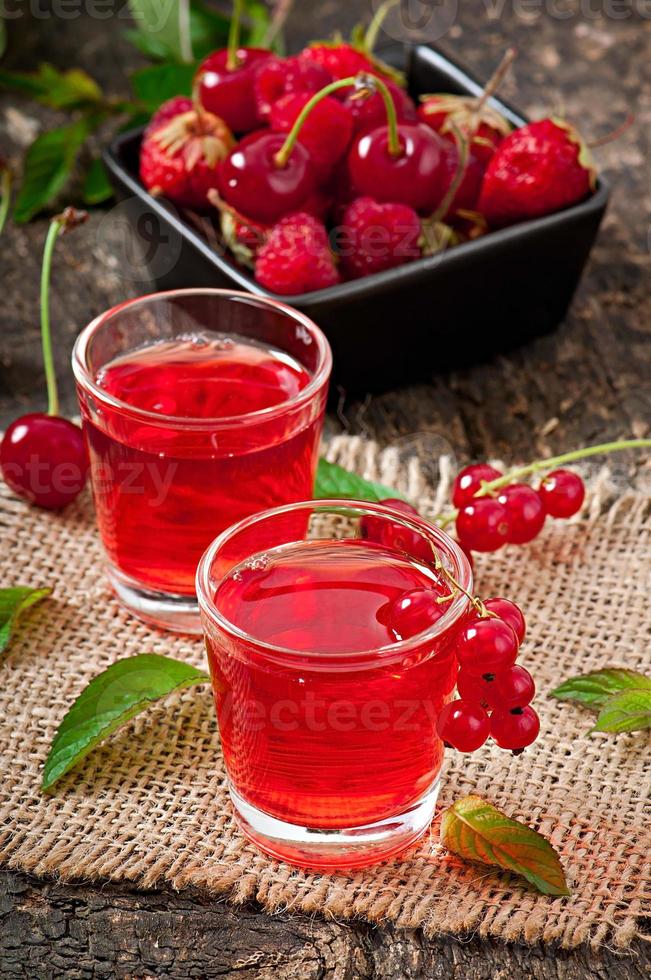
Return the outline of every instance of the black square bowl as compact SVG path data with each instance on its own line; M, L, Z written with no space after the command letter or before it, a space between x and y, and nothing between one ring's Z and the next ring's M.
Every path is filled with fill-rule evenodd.
M349 394L381 390L430 378L435 372L480 361L554 329L566 314L607 205L609 188L601 179L592 197L559 213L501 230L438 255L420 259L394 269L307 294L280 298L309 315L328 335L334 354L333 382ZM128 213L132 234L140 238L150 275L160 289L200 286L235 288L263 296L273 296L224 250L211 221L182 211L148 193L138 179L138 158L143 129L118 135L103 155L116 191ZM383 52L384 57L405 67L411 96L440 91L477 95L482 85L438 51L425 45ZM492 102L517 128L527 120L501 101ZM151 244L155 241L166 243L167 255Z

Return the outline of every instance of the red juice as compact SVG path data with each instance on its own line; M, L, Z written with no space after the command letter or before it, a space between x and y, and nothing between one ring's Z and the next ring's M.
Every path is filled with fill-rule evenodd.
M233 789L244 801L277 819L312 828L357 827L401 813L435 784L441 765L444 746L436 733L436 717L451 695L456 679L456 660L447 635L419 643L417 639L398 651L386 618L389 604L404 593L419 587L434 588L442 595L451 591L433 569L402 553L362 539L297 541L256 555L230 569L217 587L212 601L219 614L252 639L229 640L222 632L207 627L206 641L225 760ZM273 645L274 651L256 645L256 641Z
M80 402L89 448L98 524L110 561L124 575L150 590L193 597L196 566L203 552L215 535L237 520L277 504L311 497L325 395L288 412L273 411L296 398L312 379L305 367L285 351L241 337L203 331L165 340L158 340L113 359L96 374L95 382L109 398L94 412L90 401L80 389Z

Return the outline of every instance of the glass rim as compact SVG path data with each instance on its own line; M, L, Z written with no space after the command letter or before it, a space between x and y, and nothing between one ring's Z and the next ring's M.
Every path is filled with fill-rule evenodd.
M207 287L193 287L154 292L126 300L110 308L97 316L84 327L76 339L72 353L72 368L77 383L103 403L125 414L155 425L170 425L177 429L182 428L209 430L234 426L247 426L265 422L293 410L310 401L328 380L332 366L332 352L326 336L316 323L300 311L282 302L242 291ZM288 319L303 326L317 344L318 364L313 376L305 387L292 397L276 405L239 415L210 418L196 418L162 414L139 408L111 394L101 387L91 375L86 362L88 345L93 335L112 317L127 308L184 295L204 295L231 299L255 306L271 308L281 313Z
M329 498L303 501L268 509L240 520L219 534L208 547L199 562L196 575L196 591L199 608L214 624L234 638L252 645L259 651L291 660L313 656L326 656L319 651L300 651L264 641L237 626L219 611L210 593L209 584L210 572L217 553L231 538L265 520L304 509L329 511L347 509L360 511L399 523L424 535L435 546L442 546L454 556L460 574L459 583L463 590L448 604L442 616L430 628L407 639L364 650L347 651L337 654L327 653L328 660L334 664L345 659L366 657L378 661L403 655L435 639L458 622L470 600L465 593L473 593L473 571L467 556L456 542L445 531L418 515L412 515L383 504L353 499Z

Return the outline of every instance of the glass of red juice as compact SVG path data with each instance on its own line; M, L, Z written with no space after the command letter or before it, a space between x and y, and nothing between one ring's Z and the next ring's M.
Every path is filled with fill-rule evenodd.
M434 813L444 746L436 732L437 715L453 694L457 671L453 635L468 610L473 575L467 558L450 536L421 519L383 505L348 501L311 501L280 507L246 519L219 535L202 558L197 575L197 590L226 769L236 818L245 834L266 853L300 866L324 869L361 867L398 853L426 832ZM420 633L401 627L396 614L410 593L423 589L436 598L436 608Z
M325 336L306 316L280 303L243 293L213 289L192 289L154 294L126 302L99 316L81 333L74 348L73 361L83 426L89 450L91 479L98 524L106 554L109 580L120 601L132 612L152 625L187 633L201 632L194 582L198 561L214 536L237 521L263 509L311 497L331 366L331 353Z

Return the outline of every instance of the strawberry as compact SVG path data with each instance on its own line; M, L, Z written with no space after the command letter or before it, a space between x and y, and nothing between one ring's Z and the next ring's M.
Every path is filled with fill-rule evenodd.
M258 251L255 263L255 278L262 285L273 292L283 295L295 295L336 285L340 279L330 247L327 230L324 225L310 214L300 212L283 218L271 229L264 244Z
M170 117L160 110L162 122L150 124L143 139L140 152L140 178L147 189L154 195L162 194L180 206L200 209L207 207L207 191L218 186L218 163L227 156L235 142L231 132L221 119L205 111L192 109Z
M163 103L152 116L147 126L146 131L148 133L159 127L165 122L194 108L194 103L190 97L180 95L171 98Z
M296 56L286 58L272 57L263 62L256 72L253 88L257 114L261 121L268 119L275 102L283 96L301 93L315 93L334 79L326 68L319 64L306 58Z
M594 191L596 184L596 171L587 147L574 127L563 121L549 118L528 124L512 133L501 145L489 164L484 176L477 209L484 215L491 227L502 227L555 212L577 203Z
M470 97L456 95L443 94L423 96L418 111L419 120L441 135L454 143L456 128L469 142L469 148L477 159L487 164L504 138L510 134L511 128L507 120L489 105L484 104L478 114L476 110L477 100Z
M302 126L298 139L307 149L322 178L326 178L334 166L345 154L353 134L353 121L351 112L338 100L330 96L326 96L314 106ZM285 133L289 132L300 113L311 97L311 93L286 94L272 105L269 122L273 131Z
M421 233L421 222L416 212L407 205L392 203L379 204L369 197L360 197L353 201L345 210L338 233L342 267L347 277L356 278L386 270L405 263L421 256L419 241Z

